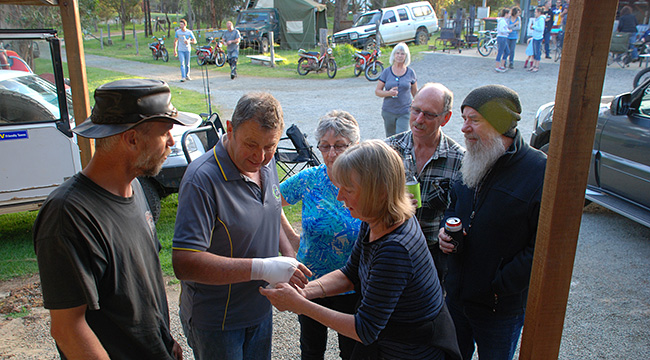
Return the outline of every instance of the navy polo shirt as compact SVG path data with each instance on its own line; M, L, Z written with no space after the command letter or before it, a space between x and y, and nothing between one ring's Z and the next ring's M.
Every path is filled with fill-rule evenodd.
M221 139L213 149L192 162L188 167L181 183L173 244L174 250L205 251L230 258L261 258L277 256L279 252L281 201L275 159L260 169L262 184L261 190L252 180L242 175L231 160ZM252 281L227 285L207 285L189 281L181 281L182 290L180 304L180 310L183 317L190 320L194 327L207 330L234 330L259 324L272 310L268 300L259 293L258 288L267 284L263 281Z

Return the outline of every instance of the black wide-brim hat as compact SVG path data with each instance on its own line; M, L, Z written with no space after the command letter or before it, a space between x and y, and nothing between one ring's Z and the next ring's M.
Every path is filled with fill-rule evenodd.
M198 115L178 111L171 103L171 92L166 82L152 79L125 79L104 84L97 88L94 95L95 105L89 118L80 125L72 129L77 135L89 138L103 138L119 134L147 121L154 120L169 120L177 124L186 126L194 124L201 120Z

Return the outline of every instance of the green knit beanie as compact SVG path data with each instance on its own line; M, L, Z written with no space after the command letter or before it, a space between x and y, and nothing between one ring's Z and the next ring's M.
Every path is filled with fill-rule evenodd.
M461 113L465 107L468 106L474 109L479 113L500 133L511 138L515 136L517 123L521 118L521 104L517 93L509 88L501 85L485 85L470 92L464 100L461 106Z

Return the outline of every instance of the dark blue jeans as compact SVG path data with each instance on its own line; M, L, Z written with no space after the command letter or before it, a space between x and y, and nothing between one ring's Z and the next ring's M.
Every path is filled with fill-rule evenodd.
M509 51L508 62L509 64L513 64L514 62L515 51L516 47L517 40L515 37L514 39L508 38L507 44L508 44Z
M227 360L271 360L272 315L270 315L259 324L242 329L225 331L196 329L185 319L181 316L182 327L187 339L188 344L192 349L196 360L210 360L214 359Z
M492 311L454 305L447 297L448 307L456 328L456 331L459 347L464 360L471 360L474 352L475 342L478 349L478 355L481 360L512 360L514 355L524 322L524 314L511 316L503 316L495 315Z
M496 60L498 62L502 60L506 60L509 54L509 49L507 41L507 37L497 37L497 41L498 49Z
M301 347L301 360L323 360L326 349L328 335L327 332L327 327L316 321L303 315L298 316L301 327L300 345ZM355 293L353 294L342 295L323 298L314 299L311 301L333 310L348 314L354 314L359 296ZM357 341L344 336L338 333L339 348L341 359L346 360L350 358L353 349Z

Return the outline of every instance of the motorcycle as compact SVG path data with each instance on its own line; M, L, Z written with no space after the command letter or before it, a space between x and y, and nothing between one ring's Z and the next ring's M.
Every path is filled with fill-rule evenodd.
M299 49L299 54L300 58L297 67L298 74L303 76L307 74L311 71L321 72L326 70L328 78L334 78L337 71L337 64L332 54L332 50L329 46L322 55L315 51L307 51L303 49Z
M355 62L354 75L358 77L360 74L365 72L365 77L370 81L374 81L378 80L380 76L384 69L383 63L378 59L381 55L381 51L376 49L371 52L365 51L356 51L353 58Z
M221 39L216 39L212 37L207 37L208 45L201 46L196 48L197 62L198 66L202 66L208 63L214 64L218 67L222 67L226 61L226 54L223 49L225 45Z
M165 37L159 38L152 36L152 38L157 40L157 41L150 44L149 45L150 50L151 48L153 59L155 60L159 60L157 59L162 58L164 62L168 62L169 58L169 55L167 50L165 47L164 43Z

